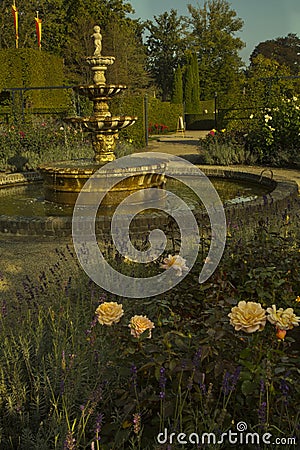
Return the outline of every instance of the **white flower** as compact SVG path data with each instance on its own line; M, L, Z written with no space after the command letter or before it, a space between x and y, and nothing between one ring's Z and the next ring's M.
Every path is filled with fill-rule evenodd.
M254 117L254 115L252 114L248 117L251 119L255 118Z
M298 99L298 97L294 96L293 97L293 101L297 101Z
M269 120L272 120L272 116L271 116L267 114L264 116L266 124Z
M176 255L172 256L170 253L167 258L164 258L163 262L164 263L160 265L161 268L166 269L172 268L173 269L177 272L176 276L182 276L183 271L188 271L189 269L186 265L186 260L180 256Z

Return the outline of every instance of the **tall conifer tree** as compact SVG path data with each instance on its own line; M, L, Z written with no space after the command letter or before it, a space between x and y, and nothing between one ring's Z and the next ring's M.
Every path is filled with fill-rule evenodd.
M175 69L174 78L174 85L172 97L172 103L177 104L182 104L183 102L183 86L182 75L182 71L180 66L176 66L178 67Z

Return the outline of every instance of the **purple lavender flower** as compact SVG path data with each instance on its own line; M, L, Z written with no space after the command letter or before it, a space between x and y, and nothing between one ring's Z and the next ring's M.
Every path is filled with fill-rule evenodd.
M91 402L95 404L95 405L99 403L102 399L103 393L103 384L99 384L96 388L95 391L93 391L90 397Z
M131 382L133 387L136 388L137 386L137 367L133 364L131 367Z
M207 392L206 386L205 384L200 382L199 385L200 389L205 396Z
M266 195L263 195L263 199L264 205L265 207L268 203L268 200Z
M100 413L99 413L96 418L95 435L96 442L101 440L101 435L100 435L104 418L104 414Z
M166 368L162 367L160 369L160 374L159 383L160 391L159 395L160 399L164 399L165 397L165 388L167 379L166 378L165 373L165 369Z
M233 374L232 373L231 380L231 390L234 390L236 386L239 379L239 377L241 372L241 368L242 367L238 366Z
M85 329L85 333L87 336L91 335L92 331L92 330L96 325L98 321L98 317L96 313L93 319L90 323L90 327L86 330ZM93 344L93 340L94 339L90 338L90 343Z
M226 371L223 377L222 386L222 390L225 396L227 396L230 392L230 373L227 371Z
M66 438L64 442L64 446L63 449L66 450L76 450L76 442L74 436L73 438L73 433L72 431L68 431Z
M195 369L198 369L201 361L202 352L202 348L200 346L199 348L195 354L193 358L193 361L192 362Z
M71 287L72 277L69 277L67 282L65 286L65 295L68 296L69 292Z
M267 404L264 400L264 402L262 402L258 410L258 416L261 428L264 428L266 423L266 410Z
M288 405L288 397L289 389L290 389L285 378L282 378L280 382L280 386L279 387L282 394L283 400L284 405Z
M227 370L225 373L223 379L222 386L222 390L225 396L227 396L229 393L234 391L236 387L239 377L241 371L241 367L237 367L233 374L230 374Z

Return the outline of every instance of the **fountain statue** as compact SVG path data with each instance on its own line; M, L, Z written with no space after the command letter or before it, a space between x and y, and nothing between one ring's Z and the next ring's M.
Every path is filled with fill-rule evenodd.
M115 56L102 56L102 38L100 26L96 25L91 36L94 41L94 54L86 58L86 63L90 66L93 73L93 80L94 84L77 86L75 90L81 95L88 97L93 103L93 112L91 117L74 117L66 118L65 121L74 125L81 124L83 131L90 132L94 154L93 160L85 160L63 161L41 165L39 169L44 180L45 198L50 201L65 204L75 204L77 197L87 180L102 166L116 159L114 152L119 130L132 125L136 122L137 116L112 116L108 104L109 100L126 89L125 85L106 84L105 71L115 62ZM103 204L116 204L132 192L145 188L157 187L163 189L165 182L165 176L161 174L165 166L163 161L151 161L148 157L146 163L139 158L133 159L134 167L129 168L132 175L121 182L113 188L113 193L103 200ZM110 176L118 177L118 169L113 173L109 172ZM124 177L124 169L119 169L120 179ZM99 189L99 182L96 188Z

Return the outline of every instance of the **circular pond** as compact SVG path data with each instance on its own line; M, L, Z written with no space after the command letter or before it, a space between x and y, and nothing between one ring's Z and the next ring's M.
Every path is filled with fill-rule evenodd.
M44 197L44 191L42 183L34 183L23 186L15 186L3 189L0 189L0 215L34 217L63 216L71 216L73 211L73 206L61 205L46 201ZM230 180L219 178L210 178L223 203L237 203L250 201L260 196L268 194L273 189L268 186L241 180ZM199 206L199 199L186 185L168 178L166 185L166 189L180 196L185 203L192 209L194 209Z
M23 174L13 174L0 176L0 233L5 233L19 235L70 236L72 232L72 206L65 206L45 201L43 186L38 173L29 173ZM225 207L226 216L229 221L237 217L257 218L274 210L278 211L286 208L287 204L298 198L298 188L296 183L285 178L265 176L257 174L229 169L205 167L200 169L208 176L214 185ZM206 221L207 217L206 211L194 194L185 184L185 179L182 183L174 182L171 177L167 182L166 188L179 196L193 211L197 221L201 222ZM151 229L169 227L169 216L160 211L148 210L135 217L132 229L135 233L146 233ZM110 233L111 217L114 209L101 211L100 207L95 226L97 236L107 237ZM188 181L192 174L179 172ZM178 170L174 170L174 179L178 174ZM172 177L173 173L168 176Z

